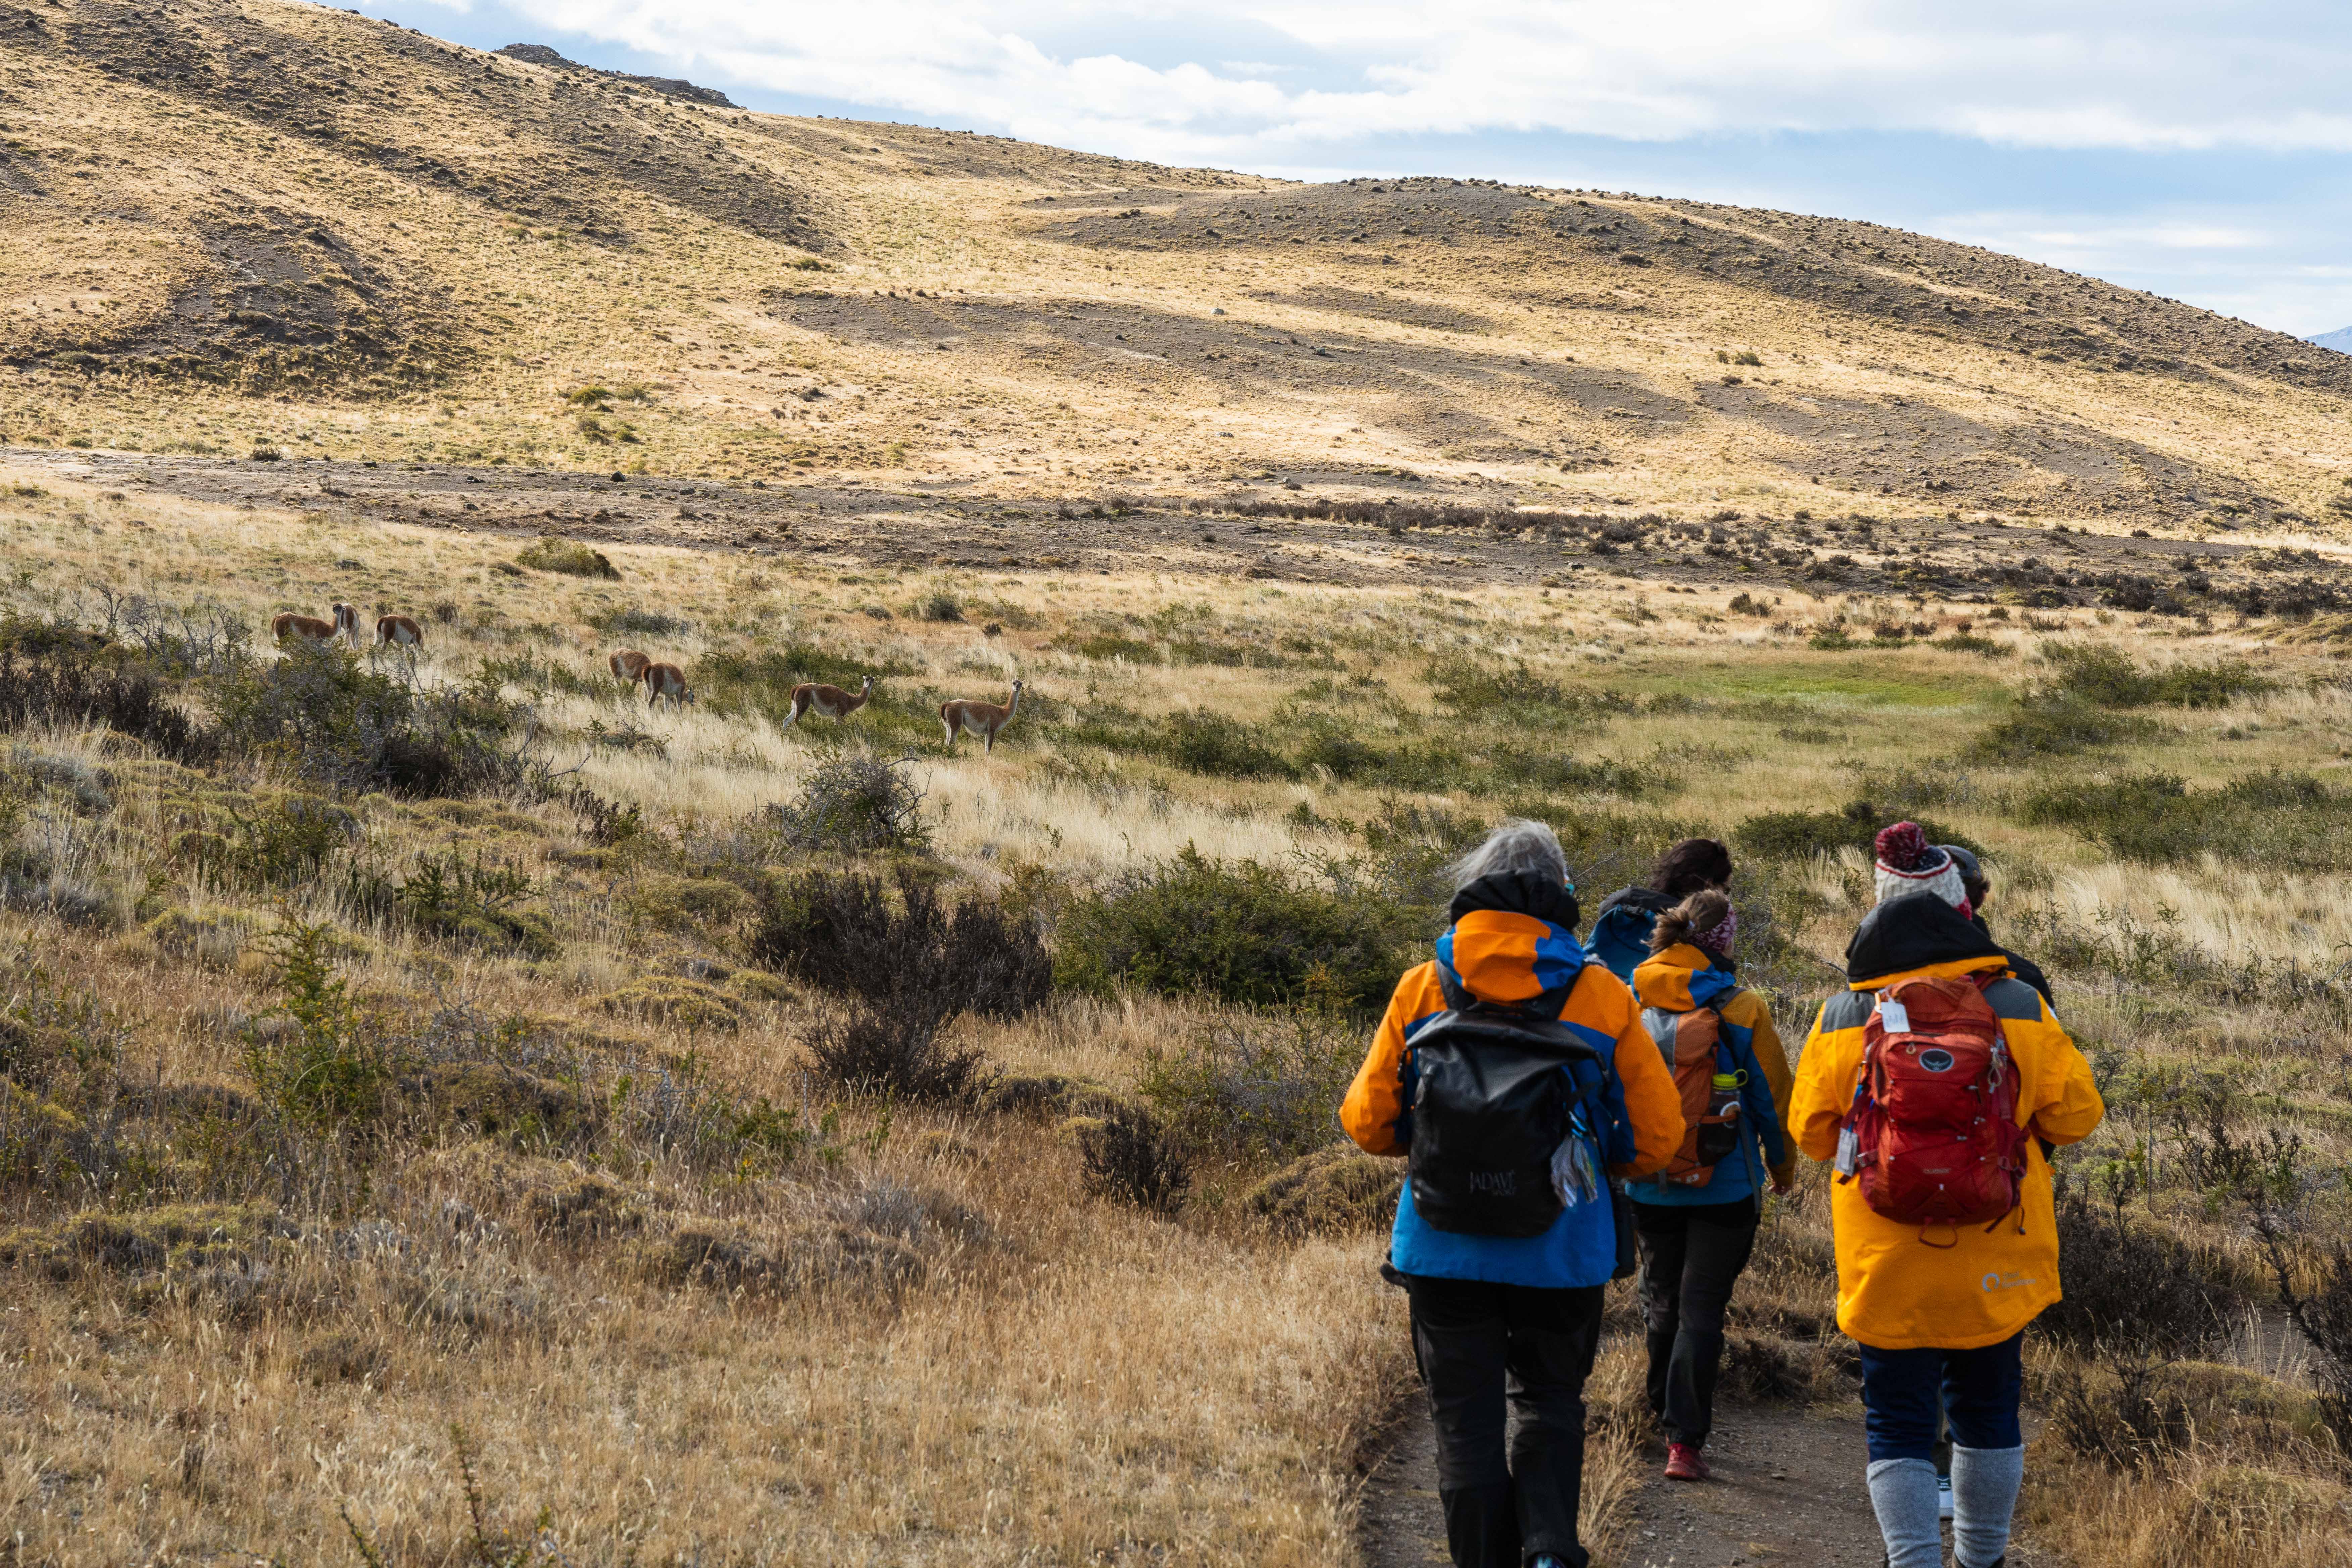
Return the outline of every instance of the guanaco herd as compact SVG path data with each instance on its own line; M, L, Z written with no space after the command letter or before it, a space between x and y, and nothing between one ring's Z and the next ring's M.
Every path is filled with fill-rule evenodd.
M342 637L354 649L360 646L361 611L354 605L338 602L331 605L331 621L290 612L281 613L271 618L272 637L282 644L290 637L320 646ZM376 617L373 645L421 649L424 641L419 623L408 616L391 612Z
M672 709L697 703L696 696L679 665L654 661L641 650L620 649L608 656L608 667L615 679L646 686L649 708L667 701ZM977 736L992 755L994 739L1017 710L1024 682L1014 679L1008 701L1001 705L971 699L951 700L940 707L946 747L951 751L960 735ZM281 644L290 637L322 646L342 637L354 648L360 646L361 614L357 607L339 601L331 606L331 621L286 611L271 620L273 637ZM837 721L866 704L873 693L874 677L867 675L856 693L826 683L802 683L792 689L790 712L780 727L787 729L811 711ZM374 644L421 651L424 638L417 622L405 615L385 614L376 619Z

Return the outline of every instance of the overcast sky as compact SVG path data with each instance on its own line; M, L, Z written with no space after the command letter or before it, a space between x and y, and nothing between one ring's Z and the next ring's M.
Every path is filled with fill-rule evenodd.
M477 47L541 41L593 66L688 76L756 109L876 118L992 132L1129 157L1302 177L1433 173L1702 198L1878 221L1993 247L2308 335L2352 323L2352 6L2336 0L2295 3L1881 0L1448 0L1444 5L1354 0L1192 0L1187 6L956 0L356 0L365 11Z

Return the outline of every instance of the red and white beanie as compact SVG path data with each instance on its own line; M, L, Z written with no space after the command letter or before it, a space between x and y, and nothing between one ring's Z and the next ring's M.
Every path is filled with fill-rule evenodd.
M1971 912L1958 867L1953 858L1942 848L1929 845L1923 828L1916 823L1904 820L1885 828L1876 835L1874 873L1878 904L1916 892L1931 891L1967 915Z

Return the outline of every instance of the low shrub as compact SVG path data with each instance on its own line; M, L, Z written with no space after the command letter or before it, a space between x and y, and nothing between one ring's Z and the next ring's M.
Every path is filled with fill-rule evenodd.
M985 1083L985 1056L978 1047L948 1045L940 1038L947 1017L932 997L919 993L892 995L878 1005L862 1005L818 1020L803 1034L803 1044L819 1073L852 1090L924 1101L961 1101L971 1099Z
M1202 710L1173 714L1164 719L1156 750L1174 765L1205 776L1244 779L1296 777L1297 767L1264 740L1257 727L1218 712Z
M291 793L247 816L230 808L232 833L221 842L217 859L221 868L238 880L260 887L286 886L316 875L331 857L349 847L362 832L352 814L322 799Z
M268 939L280 1000L271 1011L285 1027L253 1030L247 1042L246 1066L262 1100L289 1119L331 1124L370 1121L384 1110L386 1094L404 1065L381 1021L360 1009L331 966L337 938L329 926L295 921L282 926Z
M101 663L89 649L63 640L37 650L21 650L15 645L0 646L0 730L14 731L47 723L79 728L95 721L146 742L163 755L191 765L209 761L217 749L215 738L170 699L163 681L141 666L118 667Z
M1247 1191L1243 1206L1277 1233L1292 1237L1374 1231L1389 1225L1396 1211L1403 1170L1402 1161L1376 1159L1343 1142L1310 1152L1288 1163Z
M2054 697L2033 697L2021 701L2011 716L1987 728L1973 743L1971 752L1981 761L1999 763L2026 757L2071 754L2091 749L2144 742L2164 733L2164 726L2144 716L2116 712L2070 694Z
M1855 848L1867 856L1873 852L1875 835L1900 816L1868 801L1853 801L1837 811L1767 813L1747 818L1733 830L1734 845L1748 854L1765 860L1791 860L1817 855L1831 855L1843 848ZM1952 844L1982 855L1982 847L1948 826L1916 816L1931 844Z
M617 581L622 575L605 555L588 545L550 534L533 542L517 554L516 563L528 568L574 576Z
M741 1025L741 1011L735 999L712 985L689 979L656 976L638 980L599 997L598 1005L607 1012L636 1016L692 1030L733 1031Z
M1194 1180L1191 1160L1181 1145L1148 1110L1116 1102L1104 1108L1100 1115L1075 1119L1070 1125L1079 1142L1084 1184L1090 1193L1158 1214L1171 1214L1181 1207Z
M2054 1373L2049 1404L2051 1425L2062 1445L2119 1471L2135 1471L2165 1461L2187 1448L2195 1432L2195 1413L2187 1399L2168 1383L2163 1364L2144 1358L2109 1357L2105 1366L2089 1370L2079 1364L2062 1365Z
M1234 1157L1286 1159L1327 1144L1337 1130L1336 1111L1361 1058L1361 1040L1330 1014L1296 1009L1283 1017L1231 1019L1213 1027L1185 1047L1149 1054L1138 1090L1190 1146L1231 1161Z
M682 617L662 611L629 606L589 616L591 625L608 634L635 637L671 637L691 630L692 623Z
M2064 1297L2037 1319L2041 1331L2085 1353L2103 1347L2109 1352L2164 1358L2200 1355L2222 1341L2244 1302L2239 1291L2210 1278L2221 1271L2216 1261L2155 1226L2128 1225L2119 1214L2104 1214L2079 1194L2071 1194L2058 1205L2057 1221Z
M2104 646L2053 645L2042 649L2042 657L2057 673L2042 694L2052 699L2071 700L2107 708L2127 709L2160 705L2200 709L2222 707L2243 696L2259 695L2276 689L2278 683L2242 660L2221 659L2207 665L2185 664L2145 671L2122 651Z
M283 658L244 665L213 683L222 749L288 762L307 777L356 793L377 789L413 798L455 795L520 787L530 770L509 736L521 727L522 710L499 696L493 683L418 691L388 672L366 668L349 650L295 643Z
M803 785L797 802L771 805L770 815L785 839L795 848L855 853L883 851L920 851L928 847L928 830L919 813L923 795L900 769L902 764L860 753L833 757L819 763Z
M1410 916L1398 906L1373 897L1349 898L1297 881L1255 860L1214 861L1189 846L1179 855L1131 874L1098 898L1075 900L1064 910L1057 933L1056 980L1070 987L1106 994L1121 984L1177 994L1206 994L1251 1005L1275 1005L1304 998L1311 982L1339 1006L1375 1005L1404 966L1403 946Z
M378 866L355 861L347 870L341 892L344 908L362 918L395 920L438 939L494 951L511 951L540 958L553 956L560 949L547 916L518 908L538 890L528 876L511 863L494 864L478 848L470 861L461 848L453 848L446 856L422 855L405 878L395 878Z
M2011 646L1994 639L1969 633L1955 633L1933 641L1932 646L1945 651L1971 654L1989 659L2008 658L2014 652Z
M815 985L875 1000L916 994L930 999L945 1014L971 1011L1001 1017L1017 1016L1042 1004L1050 994L1054 967L1034 924L1010 916L997 904L971 899L950 910L928 880L902 868L898 878L895 904L879 878L814 870L776 888L747 944L754 963Z
M2217 791L2193 791L2177 775L2149 773L2052 785L2029 795L2019 813L2027 824L2063 826L2122 858L2151 864L2179 863L2207 854L2248 864L2289 865L2317 871L2352 867L2352 792L2335 790L2310 774L2275 770L2240 777Z

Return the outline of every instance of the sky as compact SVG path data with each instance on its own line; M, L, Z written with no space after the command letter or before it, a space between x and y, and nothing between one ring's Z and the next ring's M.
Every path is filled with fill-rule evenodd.
M1183 6L1024 0L355 0L364 12L475 47L542 42L587 65L688 78L757 110L893 121L994 133L1124 157L1307 179L1425 174L1686 197L1886 223L2065 267L2305 336L2352 325L2352 7L2338 0L1192 0Z

